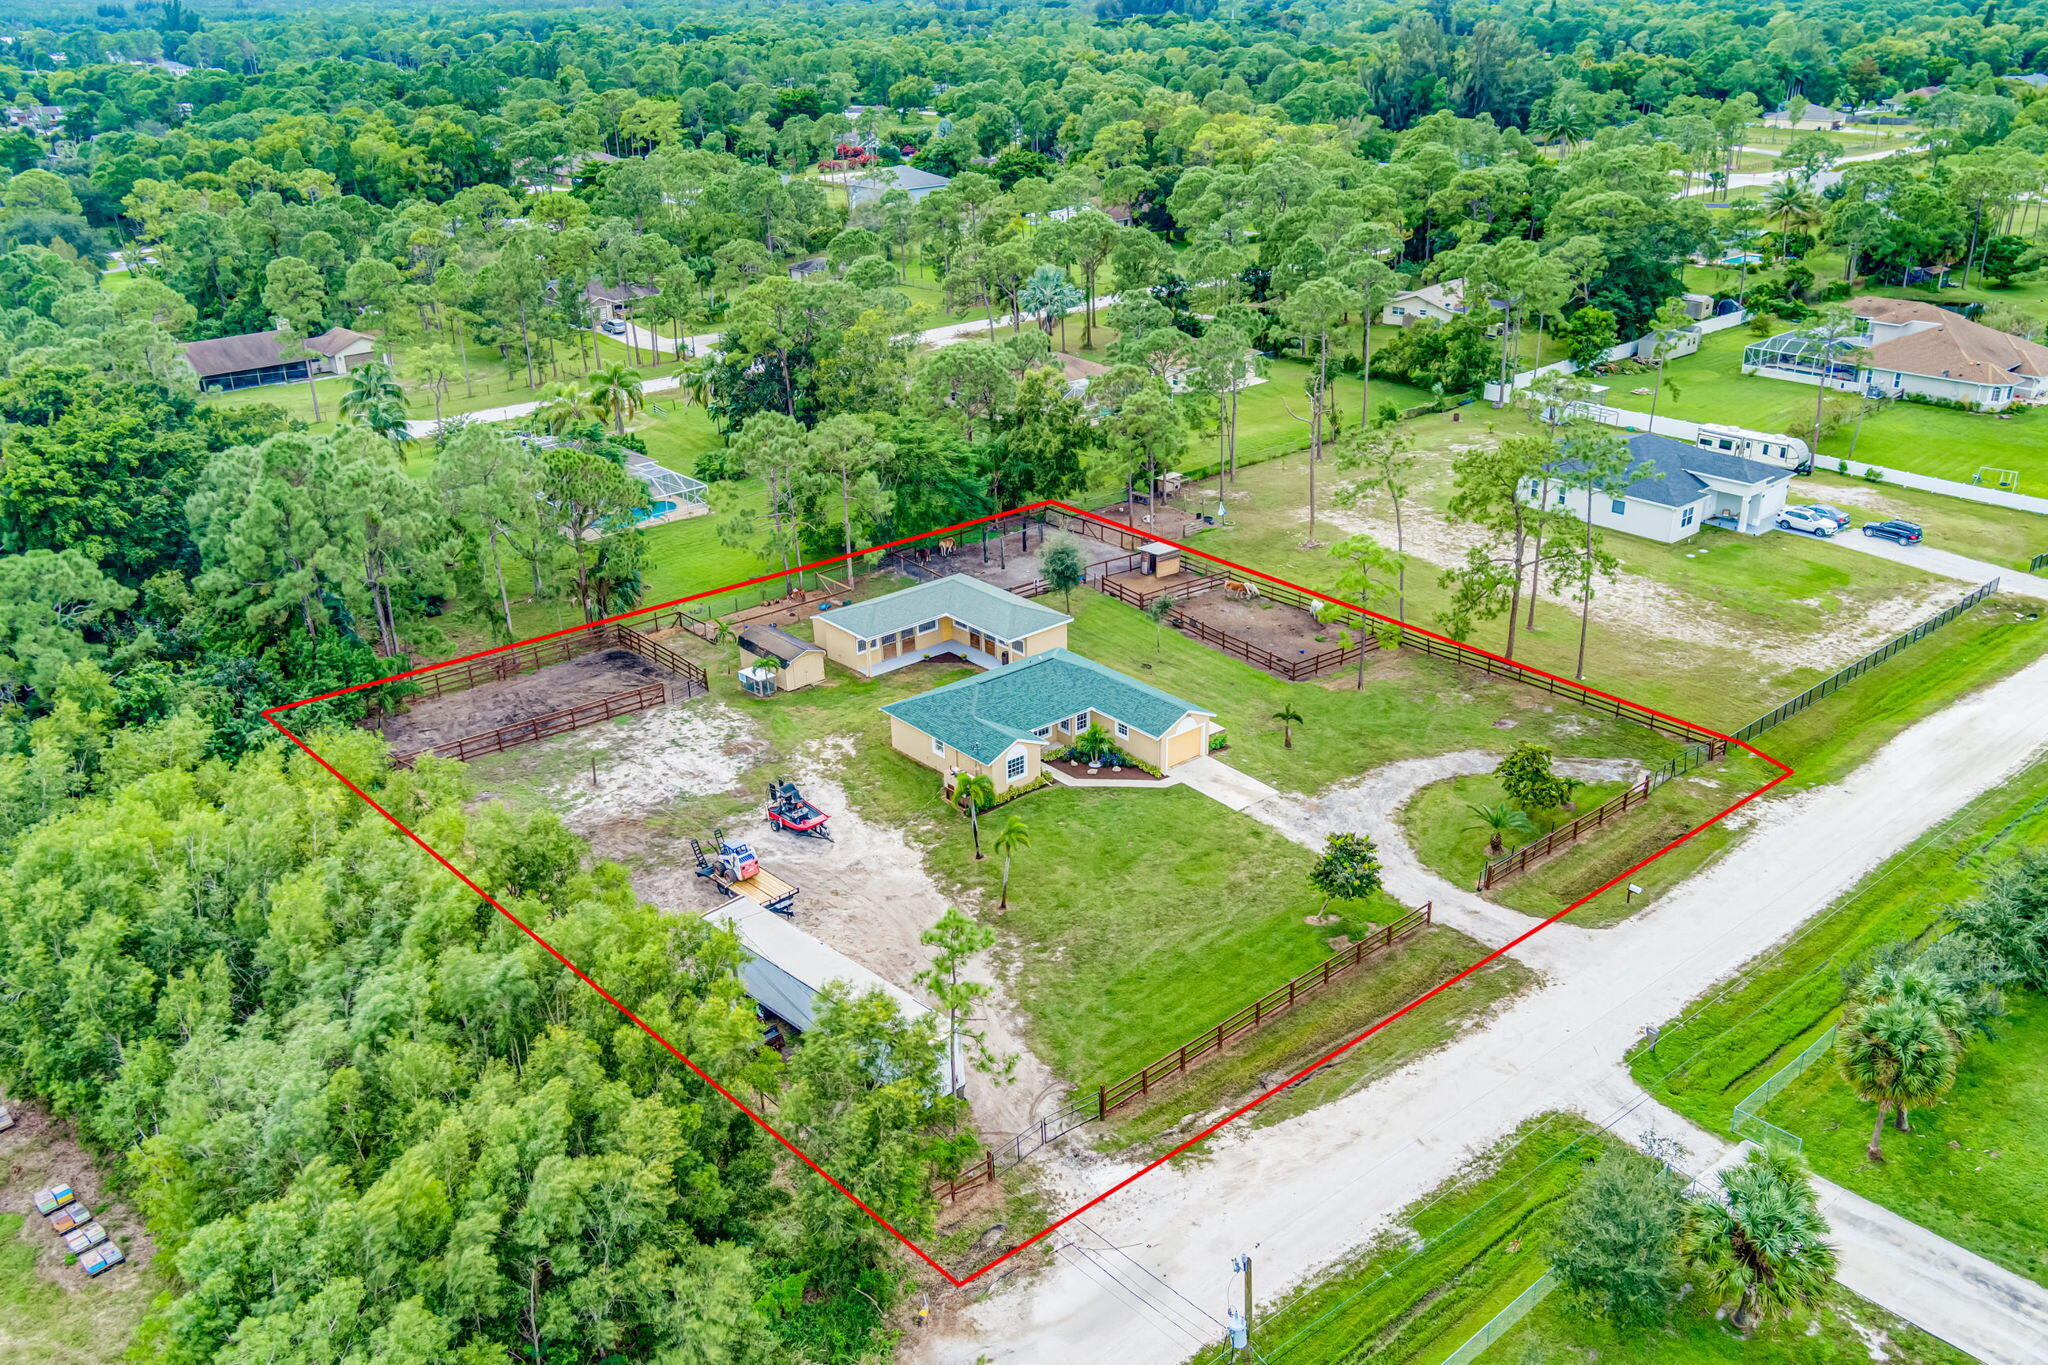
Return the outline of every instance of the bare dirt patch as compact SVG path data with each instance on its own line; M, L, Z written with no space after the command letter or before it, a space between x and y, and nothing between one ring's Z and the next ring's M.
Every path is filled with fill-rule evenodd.
M7 1099L17 1125L0 1136L0 1210L25 1216L18 1240L36 1255L29 1295L10 1298L10 1313L0 1317L0 1359L86 1365L122 1358L137 1324L164 1282L152 1268L156 1248L138 1212L109 1194L104 1176L78 1142L70 1125L29 1102ZM73 1263L60 1237L34 1208L34 1191L57 1183L68 1184L128 1259L95 1280Z
M1264 599L1236 600L1219 590L1201 594L1180 603L1181 614L1286 659L1304 658L1336 648L1339 627L1318 622L1311 613L1294 606Z
M651 683L672 681L671 675L627 650L615 648L598 651L515 678L490 683L457 694L416 703L406 711L384 720L380 728L397 753L415 752Z

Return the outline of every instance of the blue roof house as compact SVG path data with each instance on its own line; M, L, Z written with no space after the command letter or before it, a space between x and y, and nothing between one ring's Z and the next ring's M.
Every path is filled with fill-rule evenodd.
M1059 647L879 708L890 717L892 747L949 777L986 775L999 793L1037 781L1046 749L1065 747L1093 724L1104 728L1122 752L1164 773L1208 754L1209 737L1218 731L1215 713Z

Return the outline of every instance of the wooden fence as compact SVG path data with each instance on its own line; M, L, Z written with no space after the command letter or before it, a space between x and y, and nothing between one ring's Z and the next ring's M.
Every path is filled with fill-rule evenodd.
M411 767L422 752L464 761L663 704L676 689L680 701L709 693L708 676L699 665L668 646L621 622L609 622L583 631L424 674L413 682L432 683L445 671L453 676L448 684L421 688L416 696L433 699L572 659L601 648L621 647L675 676L679 682L647 684L486 731L478 732L420 750L391 756L394 767Z
M964 1192L990 1182L1047 1143L1145 1097L1237 1039L1264 1026L1331 986L1368 960L1417 935L1432 923L1433 906L1426 903L1256 1000L1153 1063L1116 1082L1077 1095L1059 1111L988 1152L953 1177L933 1183L933 1194L948 1202Z
M1726 744L1717 740L1693 745L1648 773L1621 793L1588 812L1483 866L1476 889L1484 892L1572 845L1648 799L1652 792L1671 779L1705 762L1717 762L1726 755Z
M580 631L572 635L557 637L427 672L394 685L394 690L410 700L432 700L492 682L501 681L547 666L565 662L605 646L607 642L597 631Z
M391 758L393 767L412 767L420 755L430 752L438 757L465 761L562 734L620 716L651 709L664 703L668 697L668 684L653 683L489 730L459 737L455 740Z

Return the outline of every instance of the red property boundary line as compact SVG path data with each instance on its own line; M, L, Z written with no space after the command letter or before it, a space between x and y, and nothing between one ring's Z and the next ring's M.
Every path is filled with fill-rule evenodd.
M957 1276L858 1197L738 1097L627 1008L588 975L318 753L276 717L279 713L616 621L625 620L993 522L1049 508L1128 531L1126 524L1055 500L1046 500L829 558L624 613L266 709L262 715L292 743L538 945L801 1162L891 1233L905 1248L956 1287L969 1284L1322 1067L1499 958L1565 916L1791 777L1793 768L1751 744L1532 666L1505 658L1368 609L1172 541L1183 552L1484 656L1497 662L1643 711L1707 737L1737 746L1777 769L1778 775L1573 902L1278 1083L969 1274Z

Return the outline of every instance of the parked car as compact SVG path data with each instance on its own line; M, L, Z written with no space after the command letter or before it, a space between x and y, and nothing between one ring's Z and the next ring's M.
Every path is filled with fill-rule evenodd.
M1787 507L1779 515L1776 521L1778 528L1803 532L1821 538L1833 537L1841 528L1833 519L1812 508L1804 507Z
M1824 515L1834 521L1838 528L1847 528L1851 522L1851 518L1849 514L1830 504L1805 504L1804 510Z
M1915 524L1900 520L1890 520L1882 522L1866 523L1861 529L1866 536L1886 538L1902 545L1919 544L1923 538L1922 528Z
M619 319L606 318L600 324L600 329L608 335L621 336L626 335L627 329L626 323Z

